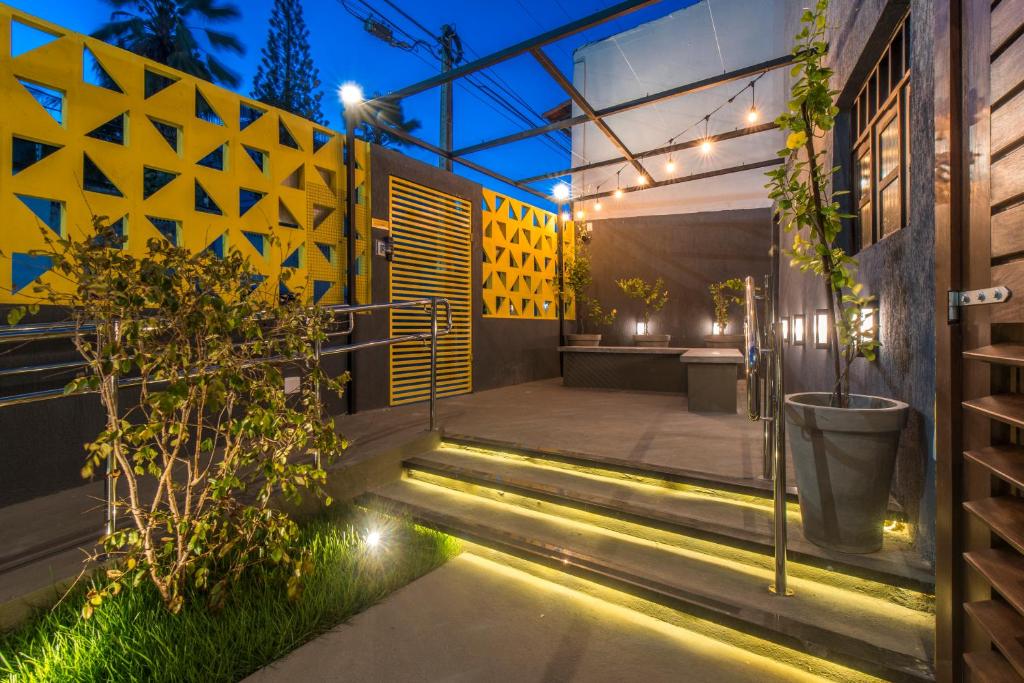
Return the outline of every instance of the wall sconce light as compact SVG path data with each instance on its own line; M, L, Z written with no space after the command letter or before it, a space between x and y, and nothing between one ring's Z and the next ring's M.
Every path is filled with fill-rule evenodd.
M805 329L804 328L804 316L801 314L795 314L792 319L792 344L798 346L804 346Z
M643 321L637 321L635 328L635 335L648 335L648 324Z
M712 321L712 335L724 335L724 326L720 325L717 321Z
M829 334L828 311L824 309L816 309L814 317L814 338L815 348L827 348L829 341Z
M783 344L790 344L790 318L787 316L781 319L781 335Z
M872 306L870 307L865 307L860 310L860 342L868 342L877 341L879 332L878 328L879 320L879 311L877 307Z

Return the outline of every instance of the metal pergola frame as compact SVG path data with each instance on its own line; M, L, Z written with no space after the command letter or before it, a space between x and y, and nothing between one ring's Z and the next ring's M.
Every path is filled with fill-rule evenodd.
M399 100L448 83L524 54L529 53L564 91L583 113L569 118L453 150L448 150L382 122L375 117L367 117L367 123L410 144L544 200L554 202L552 197L530 186L533 183L610 165L629 163L644 182L619 188L624 192L634 192L777 165L783 161L778 157L707 172L655 181L642 163L643 159L698 146L706 140L715 141L733 139L774 129L776 124L768 123L639 152L631 152L604 119L611 116L785 67L794 62L794 56L789 54L596 110L543 51L544 46L657 3L661 0L627 0L468 63L392 92L386 97ZM474 153L588 123L594 124L620 153L619 157L520 179L514 179L464 157ZM580 202L612 195L614 190L573 197L571 201ZM372 106L375 100L368 100L362 106Z

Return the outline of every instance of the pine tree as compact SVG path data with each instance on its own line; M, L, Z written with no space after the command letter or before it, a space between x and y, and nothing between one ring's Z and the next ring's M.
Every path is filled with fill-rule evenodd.
M300 0L275 0L270 20L266 45L262 50L262 58L254 79L251 96L266 104L277 107L322 124L326 124L321 109L321 98L319 72L314 66L310 52L309 35L303 16Z

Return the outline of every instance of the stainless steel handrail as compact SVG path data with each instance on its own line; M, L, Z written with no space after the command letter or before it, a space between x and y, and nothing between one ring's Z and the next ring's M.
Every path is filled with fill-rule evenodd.
M788 544L785 442L782 341L781 325L775 314L774 299L775 293L773 283L766 278L763 297L766 305L766 317L769 327L769 334L765 335L758 322L757 309L757 290L753 276L745 279L745 354L744 364L747 381L748 418L765 422L764 454L766 459L765 470L771 462L771 475L773 482L773 520L775 565L775 582L769 589L779 595L788 596L793 594L787 582L787 548Z
M369 348L416 341L430 341L429 430L437 430L437 338L453 332L453 314L450 300L440 297L427 297L408 301L358 305L338 305L326 307L333 315L345 315L348 319L346 329L329 331L327 337L350 336L355 330L356 314L384 310L423 308L430 313L430 331L323 348L319 341L314 342L314 359L318 364L323 356L343 354ZM64 323L0 326L0 343L69 338L83 333L96 331L97 325L69 325ZM54 399L78 394L67 394L62 387L0 397L0 408ZM105 481L106 515L105 529L109 535L117 526L113 458L108 458ZM0 378L51 371L85 368L85 361L68 361L0 370ZM112 376L107 380L115 384L106 388L116 397L118 389L140 385L143 381L137 377L118 379ZM280 363L301 361L303 357L289 357L277 356L250 361L254 363ZM437 314L439 304L445 308L445 328L439 331ZM319 381L314 388L319 394ZM320 464L318 454L315 461Z

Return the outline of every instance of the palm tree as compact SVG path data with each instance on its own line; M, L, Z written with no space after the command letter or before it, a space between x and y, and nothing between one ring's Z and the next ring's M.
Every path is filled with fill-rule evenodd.
M243 45L234 35L214 29L210 25L237 19L241 13L234 3L219 3L215 0L104 0L112 9L110 20L93 33L94 37L197 77L237 88L240 82L239 76L209 51L200 46L197 34L202 33L211 50L229 51L240 55L245 53Z
M371 124L375 122L411 134L420 128L422 124L418 119L406 119L401 101L389 96L374 93L370 100L360 105L356 115L356 135L362 140L385 147L398 146L404 146L408 144L401 138Z

